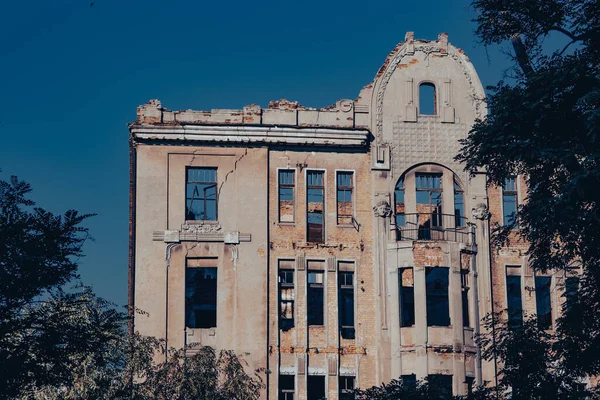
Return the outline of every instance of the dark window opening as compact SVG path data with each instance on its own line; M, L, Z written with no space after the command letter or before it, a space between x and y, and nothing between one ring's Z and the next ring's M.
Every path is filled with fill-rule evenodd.
M505 179L502 192L503 204L503 222L505 226L514 225L516 221L517 205L517 191L515 177L511 177Z
M460 186L454 181L454 199L455 221L455 227L464 227L466 218L465 219L464 204L464 192Z
M507 290L507 302L508 326L514 328L522 326L523 319L521 277L520 273L521 267L507 266L506 286Z
M324 173L320 171L307 171L307 216L308 242L320 243L324 243L324 180L323 182Z
M295 170L279 170L279 195L279 222L294 222L295 211L294 213L295 206L294 203L295 179Z
M469 270L461 270L461 285L462 305L463 327L470 327L469 301L469 295L468 297L469 289Z
M339 376L339 400L354 400L355 398L354 392L355 386L355 376Z
M307 275L308 280L307 299L307 320L309 326L314 325L320 326L324 324L324 272L309 271Z
M307 400L326 400L325 391L325 376L309 375L307 379Z
M401 377L402 385L407 388L416 388L417 384L416 374L407 374L405 375L401 375Z
M280 310L280 329L284 330L288 330L294 327L294 311L295 299L294 276L294 270L279 269L279 288Z
M419 85L419 115L437 115L437 98L435 85L431 83L426 82Z
M402 234L401 236L402 229L400 229L406 225L405 217L406 210L405 203L405 194L404 181L401 177L396 185L394 193L394 201L395 205L394 210L395 218L395 222L397 230L397 240L402 240Z
M353 217L353 172L338 172L337 175L337 224L342 225L351 225Z
M354 274L350 272L343 271L338 273L339 295L339 321L342 338L347 339L355 339L354 316L354 284L353 280Z
M433 374L428 375L428 380L431 399L446 399L452 397L452 382L453 376L451 375Z
M187 168L186 174L186 220L209 221L217 221L217 189L216 168L208 168L202 167L200 168Z
M419 240L432 240L432 229L438 229L442 227L442 174L415 174L416 201L417 221L419 228Z
M201 328L212 328L217 326L217 268L202 266L211 264L216 265L216 260L212 259L188 259L185 274L185 293L186 327L194 329Z
M566 299L566 308L569 309L575 305L578 301L579 281L579 277L568 277L565 281L565 293L564 295Z
M545 330L552 329L552 319L551 296L551 277L543 276L536 276L535 279L536 308L538 327Z
M399 289L400 311L400 327L409 327L415 325L415 315L414 292L414 283L413 268L401 268L399 271Z
M294 400L295 390L295 376L291 375L279 375L279 395L278 400Z
M450 326L448 290L449 280L449 272L448 268L442 267L426 267L426 299L427 321L427 326Z
M474 382L475 378L473 377L466 377L466 381L465 382L467 386L467 395L469 396L473 394Z

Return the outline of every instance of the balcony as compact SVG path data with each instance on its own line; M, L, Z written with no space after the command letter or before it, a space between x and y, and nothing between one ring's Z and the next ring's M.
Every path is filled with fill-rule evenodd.
M470 244L475 244L475 233L473 227L470 226L467 218L452 214L433 213L416 213L396 214L395 218L396 224L396 241L409 240L440 241L446 241Z

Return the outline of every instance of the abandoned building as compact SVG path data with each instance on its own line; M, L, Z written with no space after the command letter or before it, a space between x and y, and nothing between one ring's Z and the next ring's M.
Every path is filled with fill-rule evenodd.
M234 350L254 368L266 368L264 399L348 399L353 387L365 388L398 378L413 381L428 377L463 395L475 384L494 380L495 364L483 361L473 338L482 328L480 320L487 312L508 308L512 322L517 323L524 313L535 313L548 330L557 318L565 278L554 275L536 276L527 265L526 244L516 239L510 247L490 247L490 225L511 219L526 195L523 178L508 179L504 186L487 188L484 172L471 178L454 158L475 120L486 115L483 87L465 52L451 45L445 33L433 41L417 40L410 31L388 56L372 82L363 88L355 100L343 100L320 110L284 100L271 102L266 109L252 104L240 110L170 111L155 99L137 108L137 120L130 125L130 222L129 303L149 314L136 316L134 330L165 339L172 347L203 346Z

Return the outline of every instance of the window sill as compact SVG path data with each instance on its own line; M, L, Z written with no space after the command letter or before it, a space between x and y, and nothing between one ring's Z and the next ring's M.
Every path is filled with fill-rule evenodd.
M296 226L296 223L294 222L278 222L278 225L281 226Z

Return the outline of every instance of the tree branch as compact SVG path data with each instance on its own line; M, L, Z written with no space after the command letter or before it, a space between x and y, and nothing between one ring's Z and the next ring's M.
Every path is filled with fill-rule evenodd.
M514 34L511 38L512 45L515 52L516 59L519 65L526 76L530 76L534 71L532 67L527 53L525 47L519 34Z

